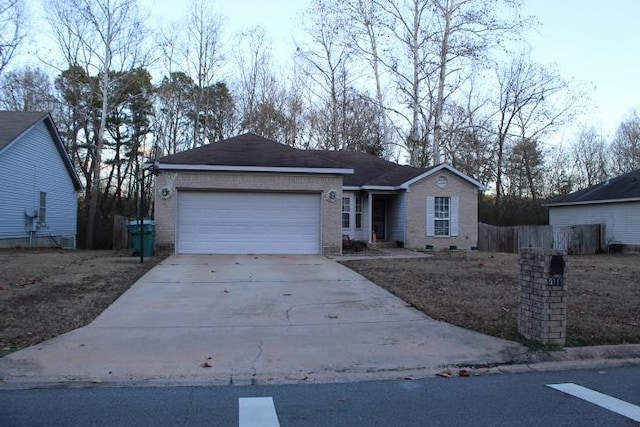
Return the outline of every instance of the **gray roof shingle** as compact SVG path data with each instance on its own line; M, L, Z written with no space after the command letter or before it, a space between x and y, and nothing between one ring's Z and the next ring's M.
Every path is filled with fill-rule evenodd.
M0 111L0 149L2 149L15 139L26 130L44 118L49 113L43 112L27 112L5 111Z
M238 166L319 168L353 169L355 173L345 175L343 181L345 186L397 186L426 172L429 169L421 169L400 165L366 153L353 151L303 150L287 146L271 140L252 134L245 134L215 143L167 156L158 159L159 164L180 165L205 165Z
M592 186L569 194L557 197L546 203L547 206L579 204L600 203L610 201L614 201L630 199L640 199L640 169L638 169Z
M482 184L456 170L449 165L444 164L425 169L411 167L397 164L367 153L354 151L306 150L290 147L271 140L249 133L221 141L164 157L158 159L158 168L163 170L163 165L208 166L238 166L257 167L351 169L353 174L343 174L343 185L347 187L398 187L413 179L431 171L436 171L440 168L448 169L478 188L485 189Z
M249 133L160 158L158 162L162 164L203 165L237 166L276 167L305 168L324 168L345 169L345 165L324 157L316 155L311 151L300 150L253 134Z
M397 186L424 173L428 169L421 169L397 164L367 153L354 151L337 151L315 150L313 152L320 156L332 159L354 169L354 174L345 176L343 182L345 186Z
M0 152L23 133L36 124L43 121L49 130L53 141L64 162L66 168L72 180L76 190L80 190L82 185L67 152L63 143L60 139L58 132L52 118L48 112L0 111Z

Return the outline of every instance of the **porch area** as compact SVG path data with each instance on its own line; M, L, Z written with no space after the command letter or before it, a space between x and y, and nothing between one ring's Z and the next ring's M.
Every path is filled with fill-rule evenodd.
M370 247L385 248L394 248L403 247L405 239L405 191L344 191L342 201L342 230L343 240L366 243Z

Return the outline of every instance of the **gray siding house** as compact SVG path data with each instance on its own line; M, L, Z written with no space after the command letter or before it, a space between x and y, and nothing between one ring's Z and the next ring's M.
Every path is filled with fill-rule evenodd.
M0 247L75 247L77 220L77 193L82 186L70 160L51 117L48 113L0 111L0 183L2 187L0 194Z
M624 245L626 250L640 250L640 169L639 169L605 181L582 190L558 197L550 201L545 205L549 207L549 224L555 226L568 226L586 224L605 224L605 242L608 246L614 244Z
M247 134L158 159L155 166L156 179L155 200L156 244L159 251L182 253L246 253L341 254L343 239L371 242L401 242L407 248L468 249L477 246L478 192L485 189L483 185L449 165L443 164L427 169L421 169L399 165L365 153L348 151L300 150L251 134Z

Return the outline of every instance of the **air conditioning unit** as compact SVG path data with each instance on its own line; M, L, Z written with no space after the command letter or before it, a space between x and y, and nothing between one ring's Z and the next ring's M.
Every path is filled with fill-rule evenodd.
M72 237L62 237L61 240L61 245L63 249L76 249L76 241L75 236L70 236Z

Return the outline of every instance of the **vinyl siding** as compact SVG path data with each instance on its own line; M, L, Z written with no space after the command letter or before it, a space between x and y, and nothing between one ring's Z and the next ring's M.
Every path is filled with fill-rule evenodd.
M77 212L77 195L71 178L48 130L44 122L39 122L25 134L4 148L0 155L0 181L4 189L0 192L0 238L24 238L28 236L25 226L25 210L32 211L39 208L39 195L41 191L47 192L46 224L35 233L35 237L58 236L76 236Z
M556 226L566 226L586 224L605 224L605 236L606 242L619 242L628 245L640 245L640 202L632 202L630 203L617 203L575 206L557 207L550 207L549 212L549 224Z
M389 214L388 223L390 234L389 240L405 242L405 228L406 206L405 200L406 193L402 192L396 196L389 199L388 214Z

